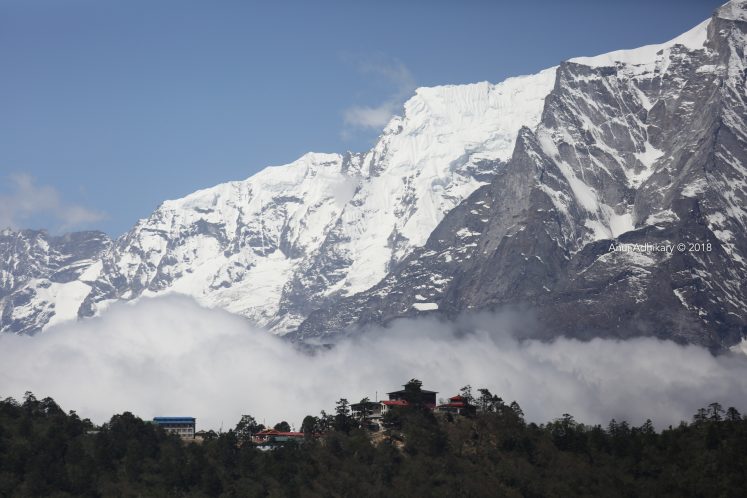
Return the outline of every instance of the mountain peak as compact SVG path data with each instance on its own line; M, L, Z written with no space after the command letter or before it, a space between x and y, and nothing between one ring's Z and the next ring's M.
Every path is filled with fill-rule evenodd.
M425 244L400 263L374 287L312 311L291 338L327 341L333 336L364 327L385 325L395 319L433 313L449 318L472 312L518 308L534 320L521 335L625 338L645 334L697 343L719 350L739 342L747 329L744 274L747 263L745 164L745 55L747 25L741 22L745 1L725 5L716 16L666 43L573 60L558 67L555 85L547 97L539 126L521 128L512 156L497 172L489 185L480 188L448 213Z
M715 15L720 18L728 20L741 21L747 21L747 1L743 0L731 0L717 9Z
M173 292L187 294L203 304L240 314L279 333L293 331L316 310L330 309L373 289L373 303L359 306L362 313L382 314L382 297L391 293L378 284L399 279L398 269L423 272L419 281L405 279L408 290L395 294L394 314L449 298L447 283L463 270L462 286L475 279L467 259L487 262L482 274L495 267L505 273L479 279L479 285L448 304L453 307L485 303L477 299L486 288L501 300L512 282L522 285L530 299L548 295L558 282L547 280L571 259L582 266L587 256L600 256L600 269L609 261L645 265L649 258L598 254L597 242L633 236L649 220L658 224L686 222L691 216L685 208L706 190L713 176L710 164L690 163L691 151L733 128L740 139L742 110L730 94L714 97L727 58L734 98L743 95L742 25L717 17L743 19L746 0L724 5L712 19L665 43L576 59L533 75L510 78L496 84L486 82L419 88L404 105L402 115L392 118L371 150L362 154L308 153L286 165L270 166L244 180L223 183L165 203L112 245L94 240L86 253L78 252L81 270L59 272L41 264L32 281L7 276L0 315L13 321L2 329L28 334L44 328L51 320L96 314L110 302ZM713 218L714 234L739 262L742 229L707 205L699 207ZM713 205L729 201L731 213L743 204L741 194L727 191L740 169L738 149L711 156L731 175L720 189L731 196L725 201L713 196ZM712 133L720 101L726 106L718 134ZM665 297L692 307L694 300L670 291ZM53 278L74 280L48 289ZM496 251L501 243L519 251ZM8 253L21 254L12 244L6 244ZM716 42L723 31L729 43ZM683 173L672 182L675 166ZM404 299L413 288L412 303ZM423 253L432 238L436 245ZM700 51L708 34L708 49ZM480 242L484 229L492 232Z
M595 56L571 58L569 62L595 67L614 66L618 64L640 65L653 63L660 57L660 53L669 50L677 45L681 45L691 50L701 49L706 41L708 26L711 20L705 20L686 32L664 43L648 45L632 49L618 50Z

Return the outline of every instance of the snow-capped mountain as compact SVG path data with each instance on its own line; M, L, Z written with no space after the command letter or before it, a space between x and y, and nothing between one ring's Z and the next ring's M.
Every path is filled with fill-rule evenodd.
M532 316L526 333L589 336L655 335L722 349L747 336L747 232L747 84L747 1L735 0L721 7L711 18L671 42L596 56L576 58L534 75L487 83L418 89L399 116L392 119L373 148L365 154L308 154L286 166L270 167L244 181L226 183L165 203L113 243L102 237L88 252L67 250L67 264L80 269L63 286L47 291L59 264L38 264L49 259L42 244L32 262L3 266L2 330L29 334L66 319L97 314L113 301L177 292L193 296L203 304L231 311L296 340L323 340L367 324L384 324L395 318L430 313L452 317L465 311L518 308ZM25 260L13 251L27 249L9 242L3 246L4 262ZM7 240L48 236L3 232Z
M41 231L25 230L20 231L2 230L0 236L0 332L30 333L43 326L49 326L76 318L80 304L90 292L100 271L100 258L111 246L111 240L102 232L79 232L56 237Z
M480 188L444 218L423 247L416 250L376 286L311 314L296 334L297 339L324 339L347 328L427 312L453 316L464 311L515 307L530 315L527 333L588 337L650 335L703 344L716 349L728 347L747 334L747 209L747 58L747 1L733 1L718 10L711 19L668 43L567 61L558 67L555 87L547 97L540 125L521 129L512 157L489 185Z
M291 164L267 168L244 181L231 182L196 192L178 200L167 201L112 244L90 271L99 271L86 294L79 289L64 298L68 308L63 312L57 307L57 320L50 321L52 313L37 313L38 320L14 321L17 311L13 299L5 296L0 304L5 311L3 329L30 334L64 318L94 315L113 301L176 292L192 296L205 305L219 307L244 316L279 333L294 329L309 312L337 297L365 290L377 282L398 262L423 243L444 215L478 187L487 183L511 153L518 129L538 124L545 98L554 83L554 68L535 75L508 79L498 84L483 83L421 88L405 103L403 115L392 118L375 146L367 154L307 154ZM27 307L44 307L43 303L30 299Z

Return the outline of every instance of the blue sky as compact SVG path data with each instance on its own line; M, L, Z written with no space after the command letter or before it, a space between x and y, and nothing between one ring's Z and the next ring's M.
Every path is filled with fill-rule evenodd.
M707 18L721 2L709 0L514 2L415 0L269 2L188 0L0 0L0 224L62 231L95 227L118 236L163 201L228 180L244 179L265 166L290 162L307 151L329 152L367 149L378 136L379 123L418 86L500 80L510 76L535 72L569 58L666 41Z

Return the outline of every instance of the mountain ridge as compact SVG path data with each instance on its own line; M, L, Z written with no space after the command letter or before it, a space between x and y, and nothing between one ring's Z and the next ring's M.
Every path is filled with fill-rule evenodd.
M541 327L531 332L542 336L568 335L577 337L650 335L724 349L738 342L747 332L744 297L747 292L743 278L747 241L744 236L747 194L744 169L747 131L745 98L745 22L721 18L722 7L707 24L701 23L685 37L692 45L665 44L639 52L655 58L633 57L635 64L602 57L589 66L569 60L559 66L555 87L547 98L538 129L522 128L512 158L489 185L482 187L445 218L428 241L374 288L312 313L295 334L296 340L326 340L363 326L384 325L397 318L430 313L453 318L460 313L519 306L539 319ZM612 250L621 244L685 247L674 253ZM736 1L726 6L733 13ZM602 59L611 65L596 65Z
M732 345L745 335L744 286L738 278L747 257L745 238L744 96L745 2L733 1L718 9L714 16L669 42L589 57L574 58L531 76L510 78L502 82L420 88L384 129L375 146L364 154L306 154L289 165L270 167L245 180L221 184L163 204L103 250L86 275L89 292L80 300L80 292L65 302L81 304L65 317L97 315L112 301L178 292L190 295L203 305L224 308L296 340L327 340L351 328L424 313L454 314L523 303L542 310L560 333L575 335L654 335L721 348ZM34 304L37 288L21 285L0 298L4 331L32 334L50 324L49 314L39 313L36 321L15 317L15 294ZM713 254L625 254L609 251L610 243L679 243L712 243ZM578 322L579 332L566 317L586 313ZM50 311L49 302L38 298L37 308ZM621 310L626 318L620 319L611 310Z
M246 317L281 334L295 328L309 309L340 295L369 288L414 247L424 242L435 223L474 189L490 180L496 166L509 155L518 126L539 120L543 99L553 81L553 68L532 76L514 77L497 84L481 83L420 88L405 104L403 115L392 118L374 147L366 153L326 154L309 152L289 165L268 167L245 180L224 183L163 203L151 214L113 242L109 251L102 255L100 275L77 309L77 317L99 314L113 301L177 291L191 296L206 306L218 306ZM14 326L12 299L0 302L7 318L0 329L32 333L44 329L46 322Z

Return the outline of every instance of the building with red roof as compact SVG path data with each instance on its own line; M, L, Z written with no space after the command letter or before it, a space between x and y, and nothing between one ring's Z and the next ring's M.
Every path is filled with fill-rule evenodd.
M448 413L460 415L464 415L473 408L465 397L457 394L456 396L450 397L448 402L438 405L435 409L436 412L443 413Z
M389 399L380 401L368 401L356 403L350 405L353 416L361 421L366 420L369 424L369 428L380 427L380 419L388 412L393 409L410 406L407 397L413 394L404 389L387 393ZM437 392L428 390L420 389L419 394L423 406L432 410L436 407L436 398Z

